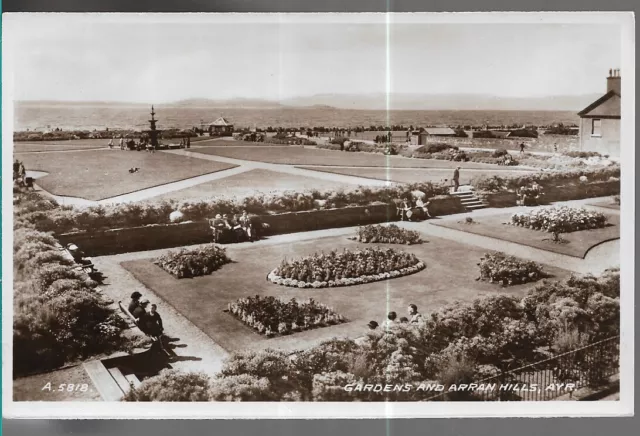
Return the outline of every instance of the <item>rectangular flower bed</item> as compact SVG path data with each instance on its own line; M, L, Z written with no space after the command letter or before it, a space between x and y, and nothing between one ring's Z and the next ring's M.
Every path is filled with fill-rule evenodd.
M500 284L504 286L527 283L536 281L544 277L541 266L532 261L523 261L513 256L509 256L503 253L494 253L496 254L487 253L481 259L478 265L480 270L480 275L478 279L481 280Z
M512 215L510 224L527 228L555 233L566 233L583 230L602 228L607 225L607 221L606 216L602 213L581 208L565 207L538 208L526 213L516 213Z
M304 330L328 326L347 322L344 318L325 305L310 299L306 301L298 301L293 297L289 302L271 296L261 297L256 295L255 297L242 298L228 305L229 313L259 333L271 337L277 335L285 335Z
M419 232L410 230L403 229L394 224L387 225L374 225L362 226L357 229L356 235L353 239L359 242L366 243L380 243L403 244L409 245L422 243L423 242L420 236Z
M182 249L178 251L171 251L155 260L154 263L179 279L207 275L218 269L223 265L232 261L227 257L225 249L213 244L209 244L202 247L190 249Z

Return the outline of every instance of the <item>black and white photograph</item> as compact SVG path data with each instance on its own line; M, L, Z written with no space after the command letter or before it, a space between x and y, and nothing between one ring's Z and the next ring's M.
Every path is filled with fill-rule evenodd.
M5 417L120 418L272 418L536 416L617 416L633 414L635 22L632 12L486 13L160 14L4 14L2 30L3 406Z

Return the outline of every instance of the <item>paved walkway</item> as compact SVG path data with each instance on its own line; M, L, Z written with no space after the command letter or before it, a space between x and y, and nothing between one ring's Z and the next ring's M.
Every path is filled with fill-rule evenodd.
M394 183L361 177L319 172L296 167L292 165L268 163L256 161L250 161L200 153L195 153L184 150L171 150L165 152L169 153L187 156L193 158L197 158L214 161L227 163L247 167L251 169L261 169L307 177L345 183L354 185L375 186L389 186Z

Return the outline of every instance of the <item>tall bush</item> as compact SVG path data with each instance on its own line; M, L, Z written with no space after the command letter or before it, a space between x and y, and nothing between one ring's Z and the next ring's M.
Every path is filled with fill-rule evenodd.
M125 401L136 401L143 402L152 401L175 402L190 402L209 401L210 377L202 373L190 372L185 373L175 370L163 370L159 375L143 381L139 387L130 390L123 399Z

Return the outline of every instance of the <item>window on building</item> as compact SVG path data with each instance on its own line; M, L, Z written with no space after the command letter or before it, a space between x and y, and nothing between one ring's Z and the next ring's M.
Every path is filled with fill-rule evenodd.
M594 136L601 136L601 119L592 119L592 128L591 135Z

